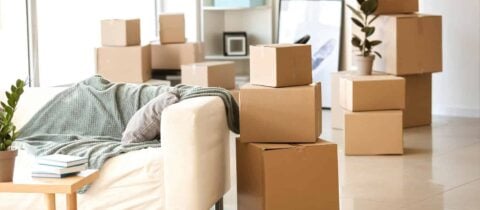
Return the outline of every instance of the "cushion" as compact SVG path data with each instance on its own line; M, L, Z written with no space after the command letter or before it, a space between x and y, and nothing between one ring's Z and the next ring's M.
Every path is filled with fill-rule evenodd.
M124 132L123 132L121 140L122 144L137 143L145 141L150 141L156 139L160 134L160 127L161 115L163 110L170 105L177 103L180 100L176 94L170 92L166 92L158 96L150 101L144 106L135 113L129 121Z

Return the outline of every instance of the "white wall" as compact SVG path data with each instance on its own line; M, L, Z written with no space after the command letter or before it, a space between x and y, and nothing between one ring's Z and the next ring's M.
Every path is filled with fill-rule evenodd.
M442 73L434 74L433 81L433 110L434 114L443 115L449 115L473 117L480 117L480 0L420 0L420 11L426 13L441 14L443 18L443 55L444 61Z

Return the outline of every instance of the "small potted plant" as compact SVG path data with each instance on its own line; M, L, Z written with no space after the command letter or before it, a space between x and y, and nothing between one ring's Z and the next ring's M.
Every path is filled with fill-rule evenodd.
M361 29L362 35L358 36L354 34L351 42L354 47L358 48L359 52L354 58L356 64L361 75L370 75L372 72L373 63L376 55L380 58L383 58L379 52L373 50L374 47L382 43L380 40L368 40L375 32L375 27L371 26L371 25L379 16L374 14L377 9L378 4L378 0L357 0L360 7L359 10L350 5L346 5L352 12L354 16L351 19L353 23Z
M0 110L0 182L7 182L12 181L15 159L17 155L17 150L11 148L12 143L15 141L19 133L16 131L16 127L12 122L13 116L16 110L17 105L21 95L23 94L25 84L22 80L17 80L16 84L11 86L11 89L5 93L7 98L7 103L0 102L1 105Z

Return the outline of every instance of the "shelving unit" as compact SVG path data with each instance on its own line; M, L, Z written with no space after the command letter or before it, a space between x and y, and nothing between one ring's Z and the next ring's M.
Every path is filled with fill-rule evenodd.
M266 0L266 4L262 6L252 7L215 7L212 0L202 0L201 9L201 18L200 22L201 28L201 40L205 45L205 60L229 60L234 61L237 65L237 75L249 75L249 56L223 56L223 32L228 31L239 31L246 32L248 37L248 45L265 44L269 44L273 42L273 13L272 0Z

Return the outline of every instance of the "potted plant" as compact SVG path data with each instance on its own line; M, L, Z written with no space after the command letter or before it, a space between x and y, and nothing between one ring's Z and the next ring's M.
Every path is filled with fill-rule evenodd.
M12 122L13 116L16 110L17 105L21 95L23 94L25 84L22 80L17 80L15 85L12 85L10 91L5 92L7 99L6 103L0 101L1 106L0 109L0 182L5 182L12 181L15 159L17 155L17 150L11 148L12 143L15 141L19 133L16 131L16 127Z
M353 46L358 48L359 52L354 58L360 74L363 75L370 75L372 72L373 63L376 55L380 58L382 58L381 54L377 51L373 51L373 47L374 47L382 43L380 40L368 40L373 35L375 31L375 27L371 26L371 25L379 16L374 14L377 9L378 4L378 0L357 0L360 7L359 11L350 5L346 5L352 12L354 16L351 19L354 24L360 28L363 33L361 36L353 35L351 42Z

